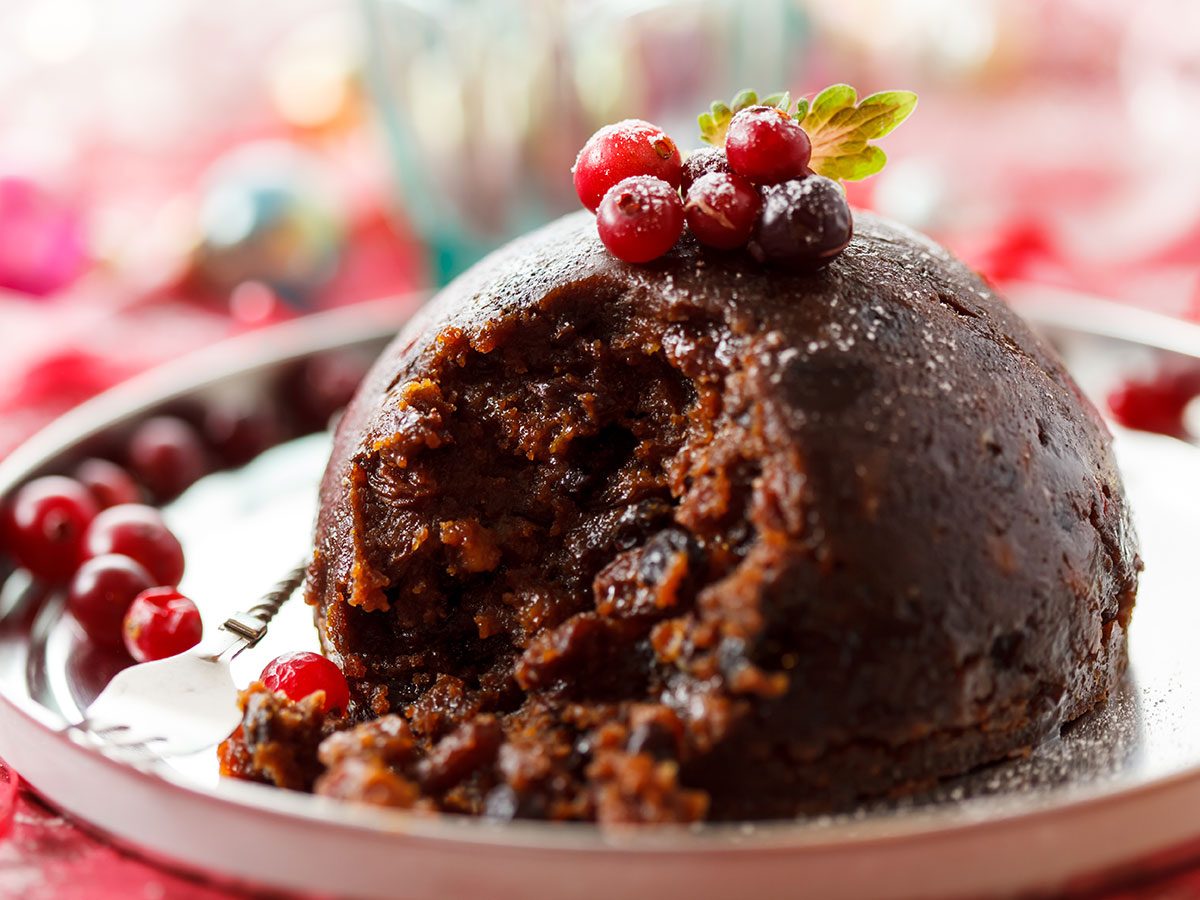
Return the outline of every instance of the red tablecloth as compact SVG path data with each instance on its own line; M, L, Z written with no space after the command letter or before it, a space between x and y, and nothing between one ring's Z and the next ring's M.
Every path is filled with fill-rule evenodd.
M211 886L142 861L115 848L70 822L23 789L18 797L14 820L6 834L0 821L0 900L124 900L139 897L161 900L213 900L224 897L249 897L248 893ZM1079 900L1148 900L1152 898L1200 898L1200 844L1171 851L1132 870L1080 883L1069 894Z
M117 850L68 821L23 789L18 797L14 820L6 836L0 837L0 898L30 900L114 900L138 897L165 900L212 900L237 894L227 890L207 886L141 861Z

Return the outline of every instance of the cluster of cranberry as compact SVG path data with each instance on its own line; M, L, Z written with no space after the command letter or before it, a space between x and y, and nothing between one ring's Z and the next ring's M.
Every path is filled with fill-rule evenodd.
M20 490L4 512L3 525L5 544L14 559L34 576L47 584L66 584L68 609L90 640L103 648L125 648L136 661L159 659L191 649L203 635L200 614L194 603L176 590L185 570L183 548L156 509L141 502L141 489L127 471L106 460L91 459L80 465L75 478L48 476L31 481Z
M186 568L183 548L157 509L142 502L143 489L124 467L95 457L80 464L73 477L47 476L28 482L4 509L0 524L4 547L17 563L44 584L66 587L68 610L91 643L111 651L125 650L137 662L157 660L185 652L200 643L204 629L197 605L177 590ZM299 701L318 691L325 692L325 710L346 710L350 696L346 679L335 664L316 653L287 653L268 664L260 679L265 686ZM174 444L160 456L182 456L194 437ZM180 420L169 420L177 437L189 433L190 426ZM153 418L142 427L160 431L167 420Z
M819 266L843 250L852 236L852 214L840 185L809 170L812 147L807 133L787 112L774 106L755 105L739 110L729 123L723 150L715 147L694 151L684 162L674 142L659 128L642 120L626 120L600 129L584 144L573 169L574 185L582 203L596 214L599 238L614 256L631 263L650 262L671 250L687 226L700 244L723 250L746 247L757 260L800 269Z
M74 478L47 475L27 483L6 508L0 524L8 551L22 567L44 583L66 586L68 610L91 642L110 651L123 648L139 663L184 653L199 643L204 629L197 605L177 590L185 569L184 550L158 510L141 502L141 488L125 469L98 457L80 465ZM326 709L346 709L349 697L346 679L335 664L315 653L289 653L271 662L260 677L263 684L296 700L324 690Z
M158 510L145 501L171 501L215 467L238 467L287 437L322 429L347 402L365 371L366 360L353 353L314 355L285 376L278 386L278 401L246 410L217 405L151 417L137 427L113 456L125 465L98 457L86 459L69 476L45 476L26 483L0 510L0 555L8 556L40 583L66 591L68 610L90 643L113 652L126 652L138 663L165 658L193 648L202 638L202 620L197 606L177 590L185 570L184 550ZM319 690L326 692L325 709L347 709L348 685L337 665L314 653L292 653L274 660L262 673L261 683L298 701Z

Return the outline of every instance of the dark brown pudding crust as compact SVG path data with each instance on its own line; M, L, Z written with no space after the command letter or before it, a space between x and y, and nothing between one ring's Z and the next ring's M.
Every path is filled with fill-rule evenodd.
M1140 565L1107 429L1055 357L978 277L922 236L859 212L851 246L822 271L797 276L763 268L742 254L708 254L686 239L662 261L630 267L605 253L586 212L567 217L495 254L442 292L381 358L341 424L324 485L309 591L325 648L349 675L354 702L345 723L250 694L244 733L225 748L226 772L355 800L498 816L644 821L781 817L853 802L1018 753L1103 701L1125 666L1125 637ZM274 747L282 715L311 719Z

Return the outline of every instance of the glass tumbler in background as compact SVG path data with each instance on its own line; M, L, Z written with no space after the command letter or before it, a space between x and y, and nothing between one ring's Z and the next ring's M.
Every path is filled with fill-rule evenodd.
M496 245L577 206L568 171L581 144L600 125L630 116L650 119L671 133L684 151L698 143L695 117L713 100L731 93L730 85L771 91L795 82L806 60L808 20L795 0L503 0L363 0L371 52L370 80L391 148L400 203L428 243L437 280L444 282Z

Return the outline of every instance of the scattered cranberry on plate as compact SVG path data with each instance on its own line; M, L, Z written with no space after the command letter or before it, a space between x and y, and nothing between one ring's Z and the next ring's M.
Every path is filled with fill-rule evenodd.
M336 664L319 654L303 651L284 654L269 663L263 671L260 680L269 690L283 693L290 699L298 702L319 691L324 692L325 699L324 708L326 712L333 710L347 711L349 701L349 688L346 678Z
M225 404L213 406L206 412L203 425L204 437L219 457L222 464L231 467L239 467L249 462L282 439L283 429L276 416L267 408L242 408Z
M33 480L20 489L13 500L3 512L2 533L9 550L18 563L36 577L48 582L59 583L69 579L83 558L84 534L99 511L96 502L86 488L75 480L58 476L49 476Z
M128 449L130 468L158 500L163 501L174 499L209 471L206 449L196 429L184 420L170 416L160 416L146 420L132 435Z
M1145 380L1130 379L1122 383L1108 394L1107 403L1112 416L1119 424L1132 429L1175 436L1182 435L1186 430L1184 418L1188 405L1200 395L1200 372L1188 370L1183 372L1166 372Z
M341 412L350 401L369 368L369 361L357 354L330 352L306 358L283 384L281 401L296 419L296 423L303 432L319 431L327 427L334 416Z
M647 262L662 256L674 246L684 228L684 209L677 190L664 180L643 175L627 178L614 185L605 196L597 211L597 226L600 239L612 254L627 262L638 263Z
M575 189L584 206L595 213L609 189L628 177L646 175L660 179L677 189L681 184L682 166L679 152L673 140L655 125L641 120L629 119L600 128L583 146L572 169Z
M179 541L167 526L160 512L155 508L141 504L125 504L102 511L87 530L85 541L85 551L88 558L108 554L121 554L135 560L151 573L156 586L174 587L182 581L185 565L184 551Z
M90 493L101 510L124 504L137 503L142 500L141 489L131 475L123 468L108 460L97 458L90 458L81 463L75 472L75 477Z
M156 586L154 578L143 566L129 557L117 554L106 554L89 559L80 566L69 586L67 608L93 644L110 649L119 649L122 645L122 626L126 613L139 594Z
M133 659L140 663L164 659L186 652L199 644L203 634L202 617L195 603L172 588L153 588L140 593L133 601L124 617L122 632L125 647Z

